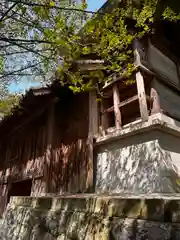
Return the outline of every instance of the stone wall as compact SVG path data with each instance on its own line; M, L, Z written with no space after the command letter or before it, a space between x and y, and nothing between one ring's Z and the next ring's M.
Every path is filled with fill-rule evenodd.
M107 196L100 197L93 195L81 195L77 196L73 196L57 198L43 197L45 198L19 197L12 198L8 207L0 224L0 240L15 240L63 240L78 239L88 240L99 239L106 240L110 239L114 240L147 239L167 240L174 239L172 240L180 239L180 195L175 197L171 196L158 196L154 195L145 198L143 195L137 196Z
M169 133L165 123L161 122L155 125L147 123L148 127L144 128L141 123L138 130L137 128L133 134L133 127L129 126L129 133L122 135L117 139L101 142L99 142L96 151L97 156L96 169L96 179L95 192L100 193L119 193L124 192L137 194L142 193L179 193L180 191L180 147L180 138L175 134ZM138 124L135 125L138 128ZM126 130L121 130L122 132Z

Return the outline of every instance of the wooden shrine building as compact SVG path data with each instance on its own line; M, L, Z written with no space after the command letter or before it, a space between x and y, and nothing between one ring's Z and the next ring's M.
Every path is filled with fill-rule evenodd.
M48 194L96 193L116 194L120 192L135 193L166 192L180 192L179 184L180 156L180 72L180 51L177 45L180 41L179 28L178 24L161 21L154 35L134 42L135 58L137 69L132 77L136 80L133 84L127 85L121 76L113 75L111 83L103 87L104 97L100 103L95 100L97 96L95 91L73 94L68 88L60 86L56 81L50 86L37 89L31 89L22 99L19 106L13 110L12 114L4 118L0 124L0 209L2 213L9 200L10 196L42 196Z

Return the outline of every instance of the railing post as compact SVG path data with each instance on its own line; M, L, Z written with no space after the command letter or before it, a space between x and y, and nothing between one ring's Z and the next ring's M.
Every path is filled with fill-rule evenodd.
M150 96L152 100L152 105L151 114L160 113L161 111L160 101L159 94L156 89L155 82L154 80L153 80L151 88Z
M121 116L120 107L120 100L119 91L117 85L118 84L114 84L113 87L113 98L114 108L115 120L115 124L117 129L120 129L122 124Z
M148 111L146 95L145 90L144 79L142 74L139 68L136 74L136 78L137 88L139 103L141 118L144 121L148 120L148 115L149 117ZM139 53L139 40L135 38L133 43L133 47L135 55L134 63L137 67L138 66L141 64L141 57Z
M142 74L138 69L138 72L136 74L136 79L138 95L139 103L141 118L143 121L147 121L148 119L149 114L148 113L147 101L146 96L144 83L144 79Z
M96 92L95 90L89 93L89 135L93 135L93 136L97 134L98 132L98 108Z

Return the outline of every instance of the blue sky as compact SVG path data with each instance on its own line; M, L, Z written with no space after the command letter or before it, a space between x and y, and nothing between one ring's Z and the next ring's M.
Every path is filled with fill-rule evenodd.
M99 9L106 1L107 0L89 0L87 1L88 5L88 9L92 11L95 11Z
M28 89L33 86L35 87L40 85L38 84L40 83L36 82L34 83L29 81L24 81L18 84L15 82L11 84L10 83L9 90L12 92L26 92L24 91ZM97 11L106 1L107 0L87 0L88 6L88 10L93 11Z

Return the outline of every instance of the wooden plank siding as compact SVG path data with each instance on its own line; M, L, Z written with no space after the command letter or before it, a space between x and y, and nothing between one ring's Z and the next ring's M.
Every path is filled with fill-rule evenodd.
M0 139L1 152L0 171L0 192L2 197L1 202L7 195L7 191L4 190L5 186L12 182L16 182L25 180L32 179L32 183L31 196L38 196L50 193L54 193L58 194L63 193L70 193L87 192L93 180L88 178L92 177L93 173L91 161L93 160L89 158L89 141L88 137L89 129L89 94L81 94L75 95L71 94L66 102L60 100L38 117L13 133L9 139Z
M88 123L89 125L88 116L89 112L88 101L89 100L88 95L82 94L73 96L70 102L65 104L64 107L60 104L56 106L55 125L55 129L54 133L57 137L53 137L52 157L51 180L51 192L56 192L60 193L69 192L84 192L87 190L88 186L87 187L89 168L88 155L89 151L88 140ZM63 112L58 110L63 108Z

